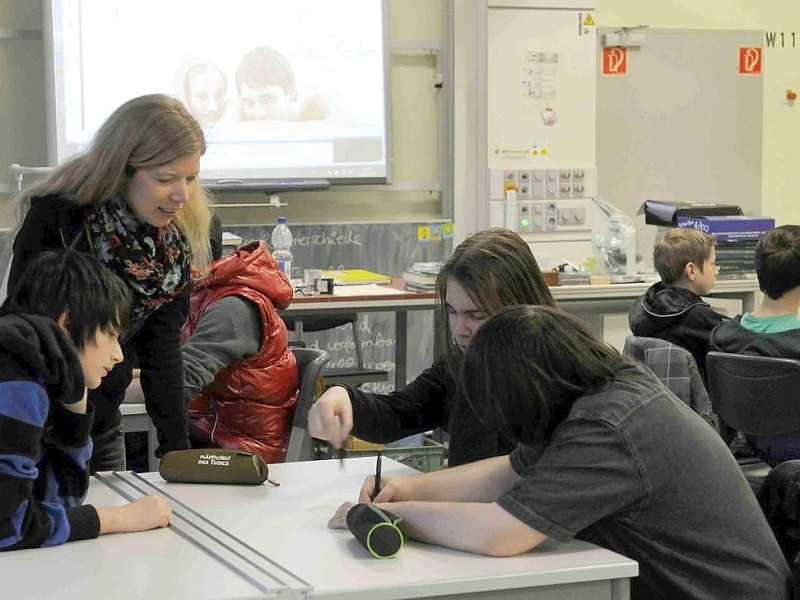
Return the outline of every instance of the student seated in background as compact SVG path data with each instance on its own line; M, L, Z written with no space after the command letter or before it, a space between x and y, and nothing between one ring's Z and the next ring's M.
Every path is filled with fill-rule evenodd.
M647 369L602 342L579 319L545 305L506 307L488 319L472 337L461 367L464 396L479 420L488 427L499 429L520 443L512 454L417 476L384 478L374 504L401 517L400 529L411 539L486 555L511 556L530 551L550 537L563 543L575 538L595 543L639 562L639 576L631 581L634 600L684 600L706 598L749 600L786 599L790 576L788 565L739 466L720 437L699 416L676 397ZM329 528L344 528L352 503L343 504L329 522ZM374 496L374 475L362 486L359 501L367 502Z
M710 342L710 349L723 352L800 359L800 321L797 315L800 304L800 225L785 225L773 229L765 233L756 245L755 258L756 272L763 300L755 310L725 322L712 331ZM753 440L755 446L773 463L800 458L800 438L788 437L780 440L763 441Z
M250 242L221 259L221 229L212 234L214 257L208 276L193 285L189 317L183 332L184 397L186 401L190 432L193 445L248 451L258 454L268 463L284 462L286 455L298 390L298 377L295 358L288 346L288 331L277 310L287 308L293 296L292 286L274 260L264 241Z
M663 339L687 349L694 357L703 380L706 381L705 359L711 330L727 318L716 312L700 296L710 294L716 280L717 271L714 238L697 230L685 228L675 228L669 230L660 241L656 242L654 250L654 266L662 280L651 286L629 310L629 325L633 335Z
M369 442L385 443L440 427L450 434L448 461L451 466L508 453L514 445L500 438L496 431L479 423L464 402L458 387L460 362L471 338L485 320L504 306L516 304L540 304L554 306L554 301L528 244L514 231L499 228L478 232L461 242L439 272L436 284L437 302L445 351L433 364L405 387L387 395L368 393L351 386L333 386L324 393L310 409L308 420L309 431L313 437L330 441L335 448L341 447L350 433Z
M0 500L0 550L13 550L56 545L109 533L145 530L169 525L170 506L161 496L147 496L122 506L102 508L82 504L89 486L89 464L92 448L90 433L95 407L87 400L88 389L97 388L103 379L123 357L118 337L128 322L131 300L127 286L95 257L69 250L43 252L30 262L11 290L0 311Z

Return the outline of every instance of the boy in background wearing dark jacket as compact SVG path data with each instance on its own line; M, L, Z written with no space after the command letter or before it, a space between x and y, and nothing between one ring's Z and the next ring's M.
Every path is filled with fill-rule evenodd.
M89 484L88 466L92 451L91 429L95 408L86 397L123 358L118 336L127 323L131 296L125 284L93 256L65 250L43 252L31 261L0 309L0 478L0 551L56 545L115 532L140 531L168 525L171 510L166 500L159 496L147 496L123 506L100 508L82 504Z
M710 340L710 349L730 353L800 359L800 321L797 316L800 305L800 225L787 225L774 228L763 235L756 246L755 257L756 272L760 289L765 296L756 310L727 321L713 331ZM755 445L772 461L777 462L800 458L800 438L791 437L772 441L768 444L754 440Z
M716 280L717 271L714 238L697 230L686 228L677 228L669 230L654 247L654 265L662 280L651 286L629 311L629 327L635 336L659 338L680 346L692 353L705 383L706 377L705 361L711 331L727 318L716 312L700 297L710 293Z

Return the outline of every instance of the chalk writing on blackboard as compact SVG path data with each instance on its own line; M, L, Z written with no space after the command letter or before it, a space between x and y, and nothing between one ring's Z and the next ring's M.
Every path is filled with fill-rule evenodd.
M452 239L422 242L417 237L418 223L391 223L308 225L290 224L294 239L292 250L296 274L306 268L337 269L363 269L399 276L405 268L417 262L446 260L452 250ZM359 329L364 367L389 371L389 381L364 383L363 389L386 394L395 389L396 347L395 316L394 312L361 312L356 325ZM407 360L408 377L413 378L433 362L433 311L413 311L408 314L408 330L409 350ZM353 367L358 366L351 326L345 325L338 328L316 332L304 332L303 341L310 347L326 350L331 355L329 366L333 368ZM273 225L225 227L223 220L224 229L240 236L243 240L264 239L269 244Z
M361 235L351 230L347 230L339 232L325 232L307 235L301 235L294 238L294 244L297 246L332 246L349 245L362 246Z

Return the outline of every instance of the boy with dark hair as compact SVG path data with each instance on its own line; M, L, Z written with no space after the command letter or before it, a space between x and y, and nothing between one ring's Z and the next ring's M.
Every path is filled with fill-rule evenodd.
M728 321L716 328L711 334L710 349L724 352L784 358L800 359L800 321L797 316L800 305L800 225L783 225L766 232L758 242L755 253L755 267L760 289L765 294L758 308ZM789 437L767 443L754 440L755 445L773 462L800 458L800 438Z
M469 341L460 370L463 400L479 422L518 443L511 454L411 477L381 477L379 490L372 474L362 486L359 501L396 514L400 530L410 539L485 555L510 556L526 553L551 538L561 543L576 538L599 545L637 561L640 575L631 581L632 600L696 600L703 599L750 600L787 600L792 577L782 552L740 468L719 435L705 421L668 390L648 369L624 356L596 336L584 322L556 308L538 305L506 306L485 320ZM343 504L328 523L331 528L345 528L352 503Z
M633 335L662 339L687 349L694 357L701 375L706 380L705 360L711 331L725 320L724 316L716 312L700 296L710 294L716 280L717 271L714 238L697 230L685 228L670 229L654 246L654 265L662 280L651 286L629 310L629 325Z
M0 487L0 551L55 545L114 532L137 531L169 525L170 506L162 497L148 496L120 507L97 508L82 504L88 488L88 465L92 450L90 431L95 409L87 399L88 389L94 389L123 356L117 337L127 323L131 297L126 285L96 258L72 251L47 251L32 260L0 309Z

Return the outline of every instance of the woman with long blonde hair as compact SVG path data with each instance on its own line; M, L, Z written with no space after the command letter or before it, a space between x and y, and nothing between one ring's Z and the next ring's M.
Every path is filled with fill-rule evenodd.
M122 341L125 360L117 365L89 397L95 408L91 471L126 469L120 410L135 362L138 358L148 412L157 428L159 443L158 453L189 447L183 392L180 331L187 314L191 273L204 274L210 261L209 233L211 217L210 198L199 182L199 162L207 147L201 127L178 100L165 95L155 94L134 98L121 105L101 126L88 149L57 168L48 178L20 192L16 200L20 220L14 241L9 286L11 290L29 261L44 250L70 248L95 255L130 287L133 300L130 326Z

